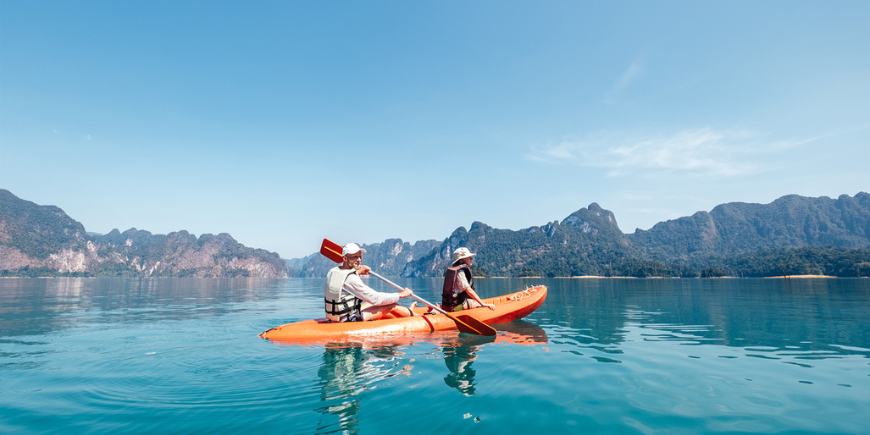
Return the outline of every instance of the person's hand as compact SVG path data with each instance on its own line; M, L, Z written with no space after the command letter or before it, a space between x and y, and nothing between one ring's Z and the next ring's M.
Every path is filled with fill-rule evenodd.
M371 268L368 266L362 265L364 266L361 266L357 273L360 275L369 275L371 271Z
M408 297L409 296L413 294L413 292L412 290L408 288L404 288L402 292L399 293L399 297L402 298Z
M496 308L497 307L493 304L484 304L484 306L485 306L491 310L495 310Z

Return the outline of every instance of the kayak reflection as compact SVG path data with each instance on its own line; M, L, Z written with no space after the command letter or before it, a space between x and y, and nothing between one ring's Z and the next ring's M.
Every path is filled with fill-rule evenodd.
M410 376L416 356L405 351L424 352L431 356L430 352L419 346L424 343L431 343L443 359L448 370L443 382L467 396L474 396L476 387L476 372L472 364L486 345L499 343L506 344L533 345L547 344L547 333L535 324L521 320L494 326L498 331L498 336L481 336L469 334L457 334L455 330L427 334L384 336L356 337L356 341L347 341L323 344L322 360L318 373L322 406L316 410L322 415L316 433L342 433L355 434L360 432L359 414L361 410L363 393L376 388L379 383L399 375ZM276 342L280 344L291 345L295 343Z
M517 320L509 323L494 325L494 328L499 332L497 342L501 342L526 345L544 345L548 343L548 337L545 330L536 324L523 320Z

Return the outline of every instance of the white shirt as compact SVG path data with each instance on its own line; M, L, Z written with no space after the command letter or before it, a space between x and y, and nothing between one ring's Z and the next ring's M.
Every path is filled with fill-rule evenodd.
M453 294L455 296L469 288L470 288L465 272L459 271L457 273L457 278L454 282Z

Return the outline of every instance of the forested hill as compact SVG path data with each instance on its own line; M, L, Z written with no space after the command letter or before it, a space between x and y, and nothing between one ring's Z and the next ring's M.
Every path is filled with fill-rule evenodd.
M430 254L407 265L402 272L402 276L440 276L451 259L451 254L457 247L466 246L477 254L475 261L478 273L495 276L556 276L601 275L607 267L621 264L640 255L628 238L619 229L613 213L593 203L587 208L581 209L567 217L561 222L555 221L547 224L518 231L498 229L476 221L468 231L461 227L455 231Z
M121 233L117 229L105 235L91 235L86 232L84 226L67 215L59 207L41 206L17 197L7 190L0 189L0 276L160 276L183 277L289 277L288 266L277 254L241 245L228 234L194 236L185 231L174 232L166 235L154 235L149 232L131 229Z
M768 204L730 203L717 206L711 211L660 223L649 230L626 235L619 229L614 214L594 203L573 213L562 220L520 230L497 229L475 221L468 230L461 227L422 256L409 256L400 273L395 273L402 260L392 261L387 272L407 276L441 276L455 247L465 246L477 253L474 266L479 275L500 276L575 276L588 275L611 276L767 276L783 274L822 274L842 276L870 275L870 194L862 192L852 197L844 195L834 199L824 197L816 198L788 195ZM315 255L307 258L306 267L299 273L305 276L323 276L332 265ZM388 258L381 255L376 262L364 261L374 267Z
M769 204L730 203L719 205L709 212L698 212L692 216L659 223L648 231L639 230L630 236L632 243L642 249L652 257L664 261L671 261L716 255L732 256L750 251L811 246L829 246L849 248L870 248L870 194L861 192L854 197L843 195L836 200L827 197L811 198L792 195L782 197Z

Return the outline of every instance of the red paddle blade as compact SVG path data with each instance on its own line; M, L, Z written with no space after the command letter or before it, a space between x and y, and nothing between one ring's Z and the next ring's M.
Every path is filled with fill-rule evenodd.
M479 320L469 315L462 315L452 318L456 321L459 331L472 334L487 336L493 336L497 335L497 331L495 329Z
M325 238L324 238L321 246L320 253L334 262L339 263L343 263L343 257L342 255L343 247Z

